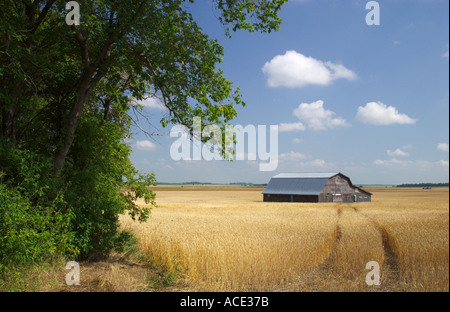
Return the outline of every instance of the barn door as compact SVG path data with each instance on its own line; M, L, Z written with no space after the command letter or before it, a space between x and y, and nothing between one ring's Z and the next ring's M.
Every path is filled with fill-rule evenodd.
M342 194L333 194L333 202L339 202L337 203L343 202L343 198Z

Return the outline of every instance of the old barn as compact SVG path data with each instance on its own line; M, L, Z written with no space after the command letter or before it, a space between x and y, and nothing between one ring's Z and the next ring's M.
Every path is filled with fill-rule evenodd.
M344 203L359 202L370 202L372 194L352 184L350 178L340 173L295 173L290 174L280 174L271 178L267 186L262 193L265 202L340 202Z

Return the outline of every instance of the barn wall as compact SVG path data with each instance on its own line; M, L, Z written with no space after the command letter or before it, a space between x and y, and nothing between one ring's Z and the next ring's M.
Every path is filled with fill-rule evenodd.
M328 193L321 193L319 196L319 202L333 202L333 195Z
M291 195L271 194L264 194L263 198L264 202L311 202L311 203L320 201L317 195Z
M340 175L336 175L336 176L330 178L327 182L322 192L322 193L327 194L351 194L355 193L354 189L348 179Z
M305 202L312 203L319 202L319 200L318 195L293 195L293 201L296 202Z
M352 185L349 179L341 175L336 175L328 180L322 192L319 196L319 202L341 202L345 203L358 202L371 202L371 195L361 191L357 188Z
M357 202L370 202L371 200L371 195L369 194L364 193L361 193L357 194Z

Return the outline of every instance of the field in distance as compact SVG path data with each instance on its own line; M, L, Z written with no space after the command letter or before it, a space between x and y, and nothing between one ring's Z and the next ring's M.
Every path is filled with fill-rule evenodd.
M141 247L153 264L165 272L177 277L179 290L187 291L449 291L449 188L424 189L420 188L364 188L373 193L372 202L349 204L325 203L321 204L299 203L266 203L262 201L261 188L235 185L230 186L206 185L164 185L155 187L158 207L153 209L149 222L142 224L132 221L127 217L120 218L122 227L135 233ZM367 285L366 278L371 269L365 268L369 261L376 261L380 267L380 285Z

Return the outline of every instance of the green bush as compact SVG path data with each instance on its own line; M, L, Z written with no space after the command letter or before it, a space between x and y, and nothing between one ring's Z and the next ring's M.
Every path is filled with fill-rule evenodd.
M74 257L79 253L73 242L73 234L70 230L70 225L75 215L64 199L63 194L54 193L54 183L49 172L50 163L31 152L12 147L5 141L0 141L0 270L4 271L8 266L19 266L41 261L56 256L66 255Z
M154 174L141 175L136 171L129 159L131 149L125 140L129 123L126 118L120 121L107 121L102 119L100 112L93 109L80 120L77 134L67 159L67 163L61 175L55 175L53 169L53 155L35 148L12 144L8 141L0 138L0 276L11 268L51 261L52 257L64 257L76 260L96 260L106 258L114 248L119 249L123 246L126 236L119 233L119 215L127 212L134 218L144 221L149 217L150 208L135 206L135 199L142 198L153 205L155 196L146 186L153 184Z
M65 203L61 198L57 198L53 201L52 205L43 207L38 205L34 205L16 189L9 189L4 185L0 183L0 271L4 271L7 267L24 265L38 262L65 254L75 256L78 251L72 243L73 237L69 230L73 215L70 211L65 211Z
M154 175L140 175L134 168L129 159L131 148L123 141L124 131L122 127L113 122L103 121L94 111L90 114L84 117L78 126L76 138L69 154L70 164L64 169L64 197L75 212L75 218L72 223L72 230L75 235L75 243L80 251L79 259L94 259L105 258L117 243L119 223L118 219L119 215L127 212L143 221L147 220L149 213L149 208L138 207L133 203L136 198L141 197L154 204L154 194L145 187L153 183ZM121 191L125 188L129 191Z
M52 156L10 145L6 140L0 141L0 262L2 267L40 261L57 254L80 260L90 259L95 260L107 257L112 249L119 247L124 237L118 233L119 223L119 215L128 212L134 218L144 221L149 217L150 208L136 206L134 202L137 198L144 198L146 202L154 204L154 195L146 186L153 184L154 175L141 175L134 168L129 160L130 148L122 139L124 135L124 128L112 122L105 122L94 112L81 120L74 143L68 158L68 163L61 176L54 176L52 168Z

